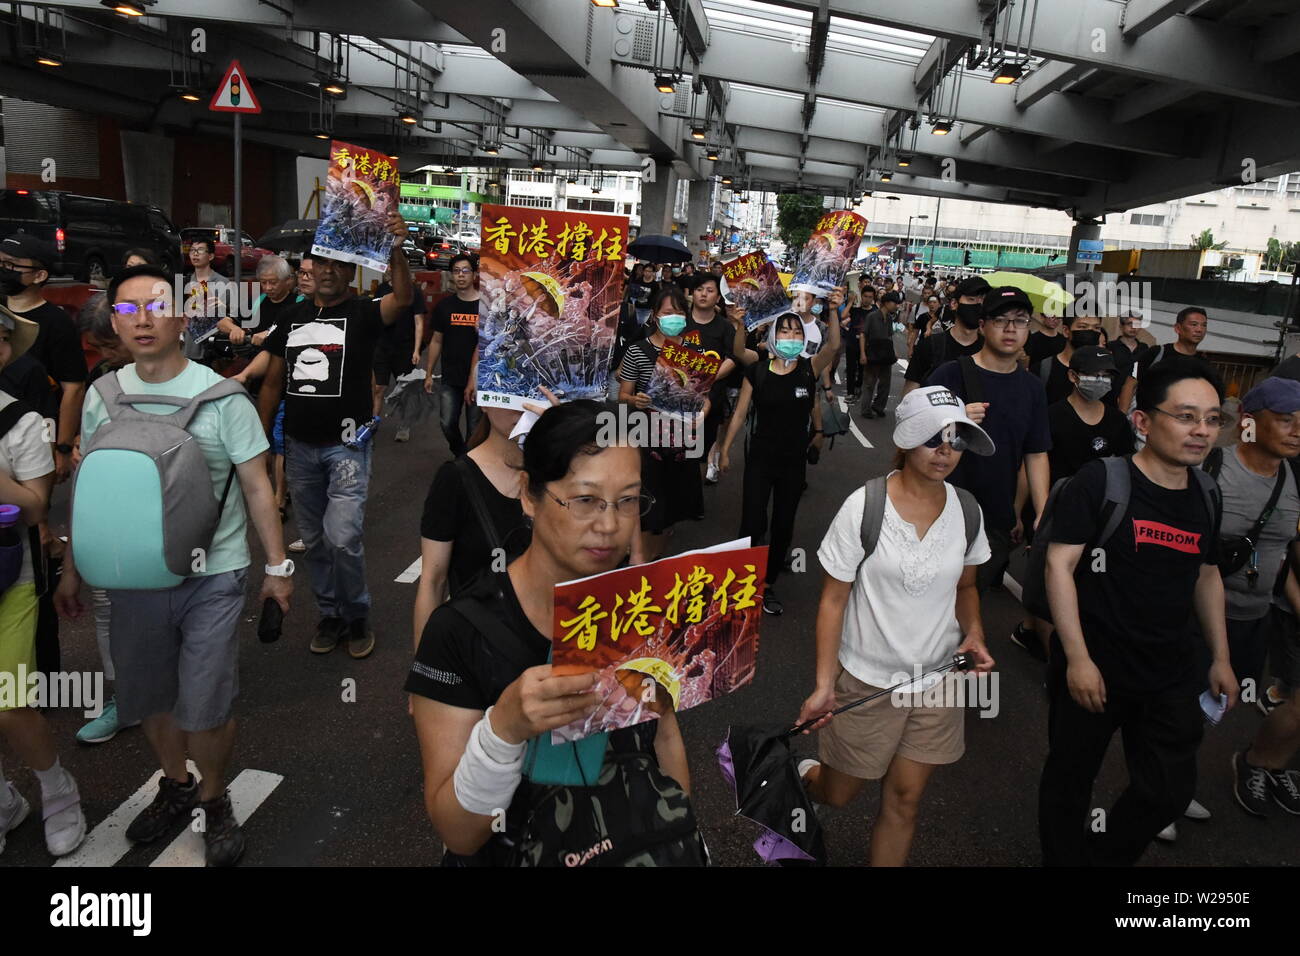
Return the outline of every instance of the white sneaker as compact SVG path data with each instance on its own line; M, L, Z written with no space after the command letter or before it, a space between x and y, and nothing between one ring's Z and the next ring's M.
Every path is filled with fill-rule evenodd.
M299 538L292 542L287 546L287 550L294 553L304 553L307 549L303 539Z
M1176 841L1177 837L1176 823L1172 823L1157 833L1156 838L1163 841L1172 843Z
M72 776L65 769L66 791L41 803L47 849L54 857L62 857L74 851L85 838L87 830L86 819L82 811L79 792Z
M1210 819L1211 813L1207 808L1194 799L1189 804L1185 811L1185 816L1190 819L1203 821Z
M7 782L3 782L4 789L0 791L0 796L4 796L5 802L0 804L0 855L4 851L7 833L14 829L24 821L30 812L30 804L20 793Z

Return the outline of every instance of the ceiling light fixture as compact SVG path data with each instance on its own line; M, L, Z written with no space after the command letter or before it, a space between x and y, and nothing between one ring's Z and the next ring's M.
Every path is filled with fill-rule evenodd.
M597 7L608 8L618 8L618 0L592 0L592 5Z
M693 139L701 141L706 138L706 128L702 126L694 126L691 130L691 135Z
M674 93L677 79L673 74L655 74L654 80L656 88L659 92L666 94Z
M911 157L907 156L899 156L897 162L898 167L903 168L908 168L911 164Z
M61 67L63 64L63 59L46 51L37 51L35 55L35 60L37 64L48 67Z
M1023 75L1023 67L1021 64L1003 61L1000 65L996 73L991 80L992 83L1000 85L1008 85L1013 83Z
M145 4L141 2L129 2L129 0L101 0L101 5L113 10L115 12L124 16L137 17L141 17L145 15Z
M323 131L319 131L313 134L316 138L322 140L327 140L331 138L330 133Z
M953 124L948 121L938 121L933 124L931 131L933 135L948 135L952 130Z
M719 151L715 148L709 148L706 153L706 158L711 161L717 161L719 158Z
M499 145L488 143L481 147L486 154L494 156L499 154Z
M722 176L721 181L722 185L731 185L733 181L730 176Z
M179 90L178 94L180 98L188 102L200 102L201 98L200 94L192 88L184 87Z
M892 173L885 172L881 174L880 180L887 183L892 181Z
M347 85L346 81L336 78L330 78L323 83L322 88L324 92L336 97L341 97L346 95L347 91Z
M409 125L416 125L419 121L417 116L409 111L404 111L399 114L399 120L403 123Z

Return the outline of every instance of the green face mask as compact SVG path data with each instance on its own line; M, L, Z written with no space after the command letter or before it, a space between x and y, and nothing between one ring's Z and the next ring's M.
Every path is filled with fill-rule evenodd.
M788 360L792 360L798 357L803 351L804 347L804 343L802 339L778 339L775 343L776 353L783 359Z

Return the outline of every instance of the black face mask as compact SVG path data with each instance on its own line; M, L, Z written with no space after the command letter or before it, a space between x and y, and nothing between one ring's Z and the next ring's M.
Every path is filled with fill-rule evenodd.
M1098 330L1080 330L1071 333L1070 338L1071 347L1077 348L1092 347L1100 345L1101 332Z
M7 267L0 267L0 294L7 297L21 294L25 287L22 281L21 273Z
M983 314L983 304L958 304L956 308L956 315L959 322L964 326L971 329L978 328L979 323Z

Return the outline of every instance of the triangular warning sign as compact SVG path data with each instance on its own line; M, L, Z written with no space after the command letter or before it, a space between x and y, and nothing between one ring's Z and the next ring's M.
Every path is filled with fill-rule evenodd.
M263 111L247 80L247 76L237 60L233 60L228 68L210 102L209 109L215 111L257 114Z

